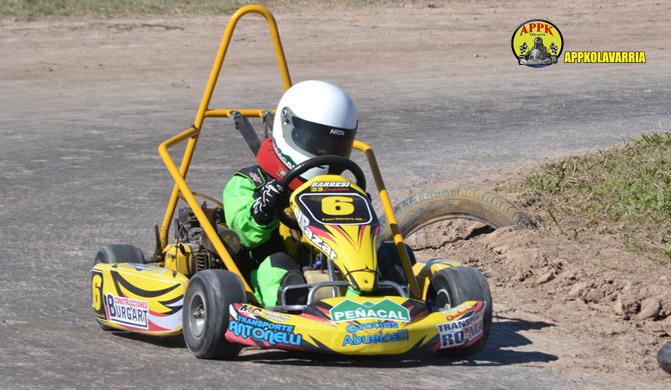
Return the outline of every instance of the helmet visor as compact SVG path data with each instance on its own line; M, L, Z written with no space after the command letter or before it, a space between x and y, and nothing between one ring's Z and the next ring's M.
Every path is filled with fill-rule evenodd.
M284 134L290 134L288 142L299 149L311 155L337 155L346 157L350 156L354 139L356 135L356 129L346 129L329 126L305 120L293 114L287 106L282 112L282 124L284 128Z

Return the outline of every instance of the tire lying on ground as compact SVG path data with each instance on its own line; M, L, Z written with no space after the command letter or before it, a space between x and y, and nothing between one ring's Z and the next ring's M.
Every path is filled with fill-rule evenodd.
M666 372L671 373L671 341L665 344L659 351L657 357L658 362L661 368L665 370Z
M464 357L481 351L485 346L490 333L493 313L493 305L490 291L487 281L480 271L473 268L457 266L441 270L432 277L427 298L427 302L434 311L444 310L455 307L467 301L482 301L486 304L483 316L483 336L475 343L467 347L439 350L438 354L448 357ZM455 339L447 341L458 343L456 335L452 335ZM463 337L463 331L460 336Z
M466 219L480 222L494 229L509 226L520 228L532 228L536 226L529 216L511 201L495 193L485 191L467 186L454 186L415 195L399 203L394 209L395 215L402 234L407 236L430 224L443 220L452 219ZM380 240L392 240L391 232L385 218L380 218L381 230Z
M112 244L103 246L98 252L94 260L94 264L101 264L136 263L144 264L145 260L145 256L142 250L132 245L124 244ZM113 328L102 324L96 320L96 322L101 329L107 331L116 330Z
M241 349L241 345L227 341L225 336L229 323L229 305L235 303L246 303L248 299L242 282L238 276L228 271L217 269L209 269L198 272L191 278L184 298L183 315L183 330L185 343L190 351L198 358L207 359L231 359L237 356Z

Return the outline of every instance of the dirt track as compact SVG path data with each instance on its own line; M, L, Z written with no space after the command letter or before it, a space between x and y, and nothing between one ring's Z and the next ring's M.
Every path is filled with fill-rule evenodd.
M91 382L101 387L179 387L184 385L269 387L291 383L302 388L322 384L374 387L439 386L525 388L665 386L669 380L660 375L641 378L577 368L568 371L553 363L568 358L545 317L499 317L489 347L471 361L410 360L402 363L374 360L312 360L312 356L251 352L235 363L197 361L179 344L158 345L152 341L101 333L88 310L88 269L98 247L109 242L130 242L151 250L151 227L161 216L171 182L155 152L158 143L191 124L226 17L172 17L168 18L48 22L0 22L0 219L5 248L1 253L0 295L0 387L88 387ZM649 129L669 128L671 41L670 6L662 2L619 2L607 8L596 3L580 8L561 3L457 4L435 8L399 8L384 10L338 9L321 16L315 9L276 12L294 81L315 78L331 80L351 92L361 111L361 138L375 146L394 199L398 200L422 187L452 181L469 181L486 186L542 159L609 145ZM235 106L272 107L281 92L269 41L259 34L261 23L241 23L213 107L235 96ZM540 71L517 66L510 51L510 34L519 23L536 16L558 23L569 50L646 50L648 65L557 65ZM206 193L218 195L226 179L237 168L250 163L249 154L229 123L208 122L190 177L190 184ZM499 302L504 309L516 302Z

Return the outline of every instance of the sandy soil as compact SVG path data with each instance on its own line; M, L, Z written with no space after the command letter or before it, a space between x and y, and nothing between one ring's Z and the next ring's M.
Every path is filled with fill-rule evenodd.
M6 241L0 260L7 267L0 275L0 352L0 387L80 387L84 383L102 387L122 383L134 375L156 387L166 379L156 367L159 354L162 367L176 375L170 386L212 386L214 380L257 388L275 386L313 387L315 375L325 382L352 387L367 383L372 388L416 386L419 378L427 386L538 388L589 387L665 387L670 383L653 361L652 353L670 331L669 274L620 247L607 232L565 237L534 205L526 206L542 227L534 231L500 231L468 240L437 240L425 255L448 255L484 269L493 288L497 321L490 347L472 361L387 364L371 362L305 368L306 364L284 364L284 355L261 355L224 365L194 360L185 349L101 334L91 321L88 298L89 266L99 246L112 242L129 242L149 250L153 247L152 224L159 220L172 183L155 153L156 145L191 124L227 16L172 16L166 17L17 22L0 20L0 236ZM478 183L491 189L504 178L548 158L608 146L652 128L668 127L671 53L671 4L662 1L566 2L437 1L408 7L283 9L276 12L293 79L324 78L347 88L359 105L363 139L374 145L394 201L427 187L451 181ZM259 32L260 23L240 23L212 106L273 107L281 92L270 44ZM519 23L535 16L558 21L570 50L647 50L648 65L557 65L538 72L515 65L510 48L510 34ZM214 126L208 122L188 179L192 187L218 197L225 179L236 169L250 164L249 154L229 124ZM230 370L245 382L231 382Z
M488 279L495 301L496 315L504 318L520 316L533 319L542 324L537 331L546 336L549 348L560 357L550 364L569 372L584 371L607 372L624 377L643 375L648 379L667 384L670 378L656 365L656 352L671 336L671 269L668 264L652 261L646 255L627 248L621 236L608 231L592 232L580 225L556 217L556 222L546 213L547 205L527 204L525 209L539 225L538 230L518 230L504 228L487 234L477 234L483 226L478 223L461 220L441 222L428 226L409 237L410 246L417 249L418 258L447 257L482 270ZM574 234L573 227L580 233Z

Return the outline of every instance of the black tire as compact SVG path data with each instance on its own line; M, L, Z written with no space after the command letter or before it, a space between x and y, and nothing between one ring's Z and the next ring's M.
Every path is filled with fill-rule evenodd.
M233 303L246 303L247 299L246 293L242 282L238 276L228 271L217 269L209 269L197 273L191 278L184 298L183 315L183 331L185 343L188 348L197 358L206 359L231 359L236 357L241 349L241 345L229 342L225 338L229 320L229 305Z
M142 250L132 245L122 244L112 244L103 246L98 252L94 260L94 265L101 263L106 264L129 263L144 263L145 259L144 254ZM101 329L105 331L111 331L116 329L102 324L96 320L96 322Z
M484 335L476 343L466 347L441 350L437 353L449 357L464 357L481 351L485 346L490 333L493 311L491 294L487 281L479 270L472 268L459 266L441 270L432 277L428 294L427 302L433 310L443 310L450 307L455 307L466 301L477 300L486 302L483 320L483 329Z
M657 357L658 362L661 368L667 372L671 374L671 341L665 344L659 351Z
M401 232L404 236L408 236L426 226L439 221L449 219L467 219L477 221L496 229L501 227L512 226L519 228L532 228L536 226L529 216L511 201L497 194L466 186L459 186L455 187L447 187L440 190L427 192L413 196L399 203L394 209L397 221ZM380 218L381 229L380 240L393 240L386 218Z
M94 264L105 263L105 264L128 263L145 263L145 257L142 250L132 245L122 244L112 244L103 246L97 254L94 261Z

